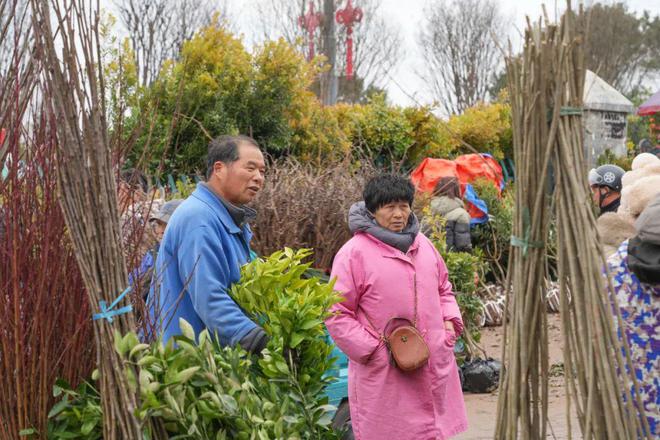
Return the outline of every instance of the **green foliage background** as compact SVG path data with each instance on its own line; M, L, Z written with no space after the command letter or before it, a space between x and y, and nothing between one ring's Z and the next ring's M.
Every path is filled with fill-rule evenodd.
M253 136L272 157L295 156L304 161L340 160L368 157L381 164L400 164L410 169L426 156L449 158L472 151L461 139L480 152L490 152L498 159L509 155L511 150L510 108L505 94L494 104L482 104L444 120L434 115L431 107L400 107L389 104L384 95L375 94L357 104L322 105L312 91L314 82L323 69L321 58L308 63L301 54L283 40L271 41L248 51L241 39L228 31L220 21L215 20L184 44L179 59L166 62L156 82L148 87L138 87L131 49L127 43L113 53L106 67L109 80L109 105L115 135L124 137L120 143L135 144L126 157L128 165L145 168L152 174L158 170L167 174L204 174L206 149L210 138L223 134L247 134Z
M466 348L465 352L459 355L459 361L466 356L475 355L477 349L476 345L480 340L480 331L479 316L482 312L482 303L476 293L479 278L484 276L487 265L480 250L476 249L471 253L465 252L452 252L448 250L446 244L445 221L441 216L432 214L429 207L423 209L424 222L429 228L428 236L444 260L447 267L449 278L459 306L465 329L461 339Z

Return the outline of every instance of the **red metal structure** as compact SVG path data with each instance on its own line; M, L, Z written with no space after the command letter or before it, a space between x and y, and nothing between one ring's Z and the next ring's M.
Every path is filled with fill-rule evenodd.
M337 11L336 14L336 22L345 26L347 35L346 42L347 48L346 55L347 59L346 64L346 79L351 80L353 76L353 41L352 36L354 24L359 23L363 16L363 12L359 7L354 8L351 0L348 0L346 7Z
M309 8L308 12L304 15L299 16L298 21L299 25L306 30L307 34L309 48L308 51L308 61L310 61L314 58L315 54L314 39L314 35L316 30L320 25L322 18L322 13L314 11L314 5L313 1L309 1Z

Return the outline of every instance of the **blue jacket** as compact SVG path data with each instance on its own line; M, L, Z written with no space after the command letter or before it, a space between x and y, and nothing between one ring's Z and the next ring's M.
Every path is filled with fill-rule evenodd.
M198 183L196 189L173 214L167 226L157 257L151 294L149 303L152 322L156 322L164 342L168 341L171 337L180 334L179 317L190 323L197 334L207 327L212 334L216 334L221 345L235 345L256 326L244 313L228 294L229 287L240 280L240 267L250 261L249 243L252 237L249 227L245 225L242 229L237 226L220 200L210 189Z

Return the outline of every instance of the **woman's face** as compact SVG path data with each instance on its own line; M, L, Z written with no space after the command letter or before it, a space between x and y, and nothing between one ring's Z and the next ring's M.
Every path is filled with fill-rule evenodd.
M161 241L163 237L165 229L167 224L165 222L158 220L152 220L152 225L153 229L158 241Z
M382 206L373 214L377 223L382 227L394 232L401 232L406 227L411 212L411 208L407 201L399 201L395 202L392 202Z

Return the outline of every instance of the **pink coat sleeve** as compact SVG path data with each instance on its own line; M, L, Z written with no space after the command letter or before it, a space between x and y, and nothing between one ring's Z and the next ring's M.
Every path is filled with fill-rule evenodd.
M459 307L456 300L455 294L453 293L452 286L448 278L448 271L445 263L441 256L438 253L439 285L439 292L443 313L444 321L452 321L454 325L457 335L462 334L464 327Z
M347 355L350 360L363 364L367 363L370 357L380 344L380 340L375 331L367 328L358 320L357 313L361 291L361 283L355 279L360 275L359 261L352 258L350 252L340 251L335 258L331 276L336 279L335 289L343 294L344 300L332 307L333 315L326 320L326 326L331 336L341 351Z

